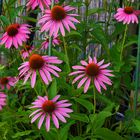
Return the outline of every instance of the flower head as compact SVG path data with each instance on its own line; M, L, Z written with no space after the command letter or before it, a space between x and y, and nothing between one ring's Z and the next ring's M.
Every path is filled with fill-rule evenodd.
M82 60L81 62L82 66L74 66L71 68L78 70L69 74L70 76L75 75L79 74L78 75L72 82L73 84L76 83L79 79L80 81L78 85L78 89L79 88L85 83L84 89L84 93L86 93L90 85L91 81L93 81L95 86L99 93L100 92L101 94L101 88L102 86L105 90L107 89L104 83L109 84L107 85L112 85L112 84L111 80L106 76L113 76L113 74L109 73L113 71L105 69L110 65L110 63L106 64L102 64L104 63L104 60L103 60L99 62L98 63L96 58L95 56L93 60L90 56L89 58L89 62L87 64L87 62Z
M76 28L74 24L73 23L73 22L78 23L80 22L75 18L74 17L79 15L75 14L71 14L68 12L75 10L75 8L68 6L64 6L64 7L56 5L57 6L55 6L50 10L46 10L45 13L39 21L40 22L38 23L42 25L41 30L41 32L46 31L46 32L49 31L49 35L52 36L52 35L56 36L57 35L59 30L60 30L62 35L65 36L65 32L64 27L70 32L70 27L76 30Z
M51 4L52 0L28 0L27 5L26 5L29 10L31 8L33 11L36 7L40 6L38 7L42 10L44 10L44 8L48 8ZM55 4L56 3L60 0L55 0Z
M55 38L53 35L52 42L53 46L58 45L59 45L61 41L60 40L57 35L56 37L55 35ZM45 38L47 39L42 43L42 48L40 49L44 49L43 50L48 48L49 44L49 38Z
M34 115L34 116L31 121L31 123L35 122L40 116L40 119L38 123L38 128L40 129L45 119L45 123L46 129L48 132L50 129L50 119L52 118L54 124L56 128L59 128L59 121L57 120L63 121L61 122L66 123L66 121L65 117L70 117L69 114L69 113L74 112L70 109L66 107L72 106L70 105L72 104L68 103L68 100L66 100L56 101L59 99L60 95L55 96L52 100L49 100L47 96L41 97L42 96L38 96L38 99L34 100L36 101L32 103L34 105L30 108L33 108L38 109L34 111L30 116L30 117Z
M21 50L21 54L24 59L30 56L30 55L34 48L34 46L26 45L24 49Z
M0 86L2 90L6 88L9 89L10 89L10 87L15 85L17 80L15 77L3 77L1 78L0 79Z
M26 82L29 78L31 75L31 83L32 89L35 85L36 81L36 77L37 71L38 71L44 83L48 85L50 80L51 82L52 80L51 74L56 75L54 76L59 77L58 73L56 73L61 71L61 69L57 68L59 67L52 65L55 64L60 64L63 62L56 57L54 56L42 56L38 54L32 54L29 59L29 61L23 63L19 68L20 71L19 76L22 77L24 76L24 83L26 83Z
M6 97L7 97L5 93L1 92L0 93L0 110L2 110L3 106L7 105L6 104Z
M133 7L128 7L130 6L123 8L118 8L117 12L114 16L115 19L119 22L123 22L123 24L138 23L138 15L140 15L140 10L134 10Z
M8 26L5 33L3 35L1 39L0 37L0 45L1 45L5 44L5 48L9 48L8 49L12 47L13 46L17 49L19 45L22 46L23 42L26 42L29 37L30 32L28 27L30 26L27 24L20 24L22 25L18 24L12 24Z

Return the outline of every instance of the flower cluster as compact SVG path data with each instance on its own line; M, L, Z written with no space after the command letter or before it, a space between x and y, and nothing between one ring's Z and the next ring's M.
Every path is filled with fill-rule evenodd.
M60 44L59 35L65 36L68 30L69 33L71 29L76 30L76 24L81 23L75 18L79 15L73 12L77 9L68 5L55 5L50 8L51 4L52 4L52 0L28 0L26 5L28 8L33 10L39 7L42 11L43 16L39 19L38 24L39 22L41 32L48 33L48 37L41 45L39 52L35 54L35 45L26 45L28 40L31 33L30 25L26 24L22 24L14 23L8 26L5 32L0 40L0 44L5 46L5 48L9 48L14 47L18 50L22 45L24 48L19 50L24 61L18 69L19 71L19 79L23 78L24 85L30 78L31 80L31 87L34 88L36 83L37 77L39 76L45 85L49 85L50 82L52 82L54 77L59 77L58 73L62 71L57 65L62 64L62 60L55 56L41 55L40 50L48 49L49 43L51 43L55 46ZM71 67L76 71L70 73L69 76L76 76L72 82L73 84L79 81L77 88L81 88L84 84L84 93L88 92L88 90L91 84L96 88L99 93L101 93L102 89L107 90L106 84L112 86L112 80L108 77L113 77L112 70L106 69L111 65L108 63L104 64L104 60L97 62L97 57L91 58L90 56L87 63L84 59L80 61L81 65L76 65ZM52 99L50 101L49 96L38 96L36 100L32 103L33 105L30 109L37 109L29 116L34 118L32 118L31 123L35 122L39 117L38 128L40 129L45 119L46 130L49 131L50 127L51 118L56 128L59 128L59 120L64 123L66 123L65 117L70 117L69 113L73 112L73 110L69 108L72 104L67 102L69 100L62 100L58 101L61 95L57 95ZM138 23L138 16L140 12L139 10L135 10L131 7L127 7L123 8L119 8L114 16L117 21L125 24L134 23ZM5 88L10 89L11 86L14 86L17 81L16 78L10 77L2 77L0 80L0 87L3 91ZM6 105L5 101L6 99L6 95L0 92L0 110ZM55 0L55 3L60 2L57 0Z

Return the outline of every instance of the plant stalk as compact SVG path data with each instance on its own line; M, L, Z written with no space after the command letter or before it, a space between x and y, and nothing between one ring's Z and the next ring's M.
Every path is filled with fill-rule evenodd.
M70 70L70 66L69 59L67 49L67 44L64 37L63 38L64 50L65 51L66 59L68 66L68 70L70 73L71 68Z
M137 103L138 93L140 80L139 76L140 78L140 71L139 73L140 69L140 23L139 21L139 26L138 39L137 55L137 59L136 70L135 86L134 100L134 119L136 116ZM140 17L139 20L140 22Z
M93 112L95 115L96 111L96 90L94 84L93 86L94 98L94 112Z
M48 51L48 55L51 56L51 52L52 42L52 37L49 37L49 44ZM52 0L51 6L51 10L52 9L55 3L55 2L56 1Z
M120 60L122 60L123 54L124 46L126 39L127 31L128 27L126 23L124 34L122 43L120 55Z

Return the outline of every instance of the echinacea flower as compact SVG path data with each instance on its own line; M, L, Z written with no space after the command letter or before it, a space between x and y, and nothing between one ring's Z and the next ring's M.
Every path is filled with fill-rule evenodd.
M134 10L133 7L127 7L123 8L118 8L117 12L114 16L115 19L119 22L123 22L123 24L138 23L138 15L140 15L140 10Z
M1 39L0 37L0 45L1 45L5 44L5 48L9 48L8 49L12 47L10 46L13 46L17 49L19 45L22 46L23 42L26 42L29 37L30 32L29 27L29 25L27 24L20 24L22 25L18 24L12 24L8 26L5 33L3 35Z
M33 10L37 7L39 6L41 10L44 10L44 8L47 8L51 5L52 1L53 0L28 0L27 4L26 5L29 10L31 8ZM55 0L55 4L56 3L60 0Z
M41 32L46 31L46 32L49 31L49 35L52 36L52 35L56 36L57 35L59 30L60 30L62 35L65 36L65 32L64 27L70 32L70 27L76 30L76 28L74 24L73 23L73 22L78 23L80 22L75 18L74 17L79 15L75 14L71 14L68 12L75 10L75 8L68 6L64 6L64 7L56 5L57 6L55 6L50 10L46 10L44 15L43 15L39 21L39 24L41 24Z
M61 41L60 40L58 37L58 36L53 37L55 36L53 36L52 40L52 44L53 46L58 45L59 45ZM49 38L45 38L47 39L42 43L42 48L40 49L44 49L43 50L48 48L49 44Z
M49 100L47 96L41 97L42 96L38 96L38 99L34 100L36 101L32 103L34 105L30 108L33 108L38 109L34 111L29 117L33 116L34 114L34 116L31 121L32 124L34 122L40 117L38 124L38 128L40 129L45 119L45 123L46 129L48 132L50 129L50 125L51 119L52 117L52 120L56 128L59 128L59 121L57 120L63 121L61 122L66 123L66 121L65 117L66 117L70 118L69 113L73 112L73 110L66 107L72 106L70 105L72 104L68 103L68 100L66 100L56 101L59 99L60 95L55 96L52 100Z
M3 106L7 105L6 104L6 99L7 95L5 93L1 92L0 93L0 110L2 110Z
M3 77L1 78L0 79L0 87L2 90L6 88L9 89L10 89L10 87L15 85L17 80L15 77Z
M72 84L77 83L75 82L80 81L78 85L78 89L79 88L84 84L85 84L84 89L84 93L86 93L89 87L91 82L93 81L94 84L99 93L101 93L101 88L102 86L105 90L107 89L104 83L109 84L107 85L112 85L112 84L111 80L106 76L113 76L113 74L109 73L113 71L105 69L110 65L110 63L106 64L102 64L104 63L104 60L103 60L99 62L98 63L96 58L95 56L93 60L90 56L89 59L88 64L86 61L82 60L81 61L82 66L77 65L72 67L73 69L78 70L69 74L70 76L75 75L79 74L78 75L73 81Z
M28 57L29 57L29 56L32 52L34 48L34 46L26 45L24 49L21 50L21 54L24 59Z
M32 54L29 59L29 61L23 63L18 69L19 70L20 70L19 76L22 77L24 76L24 83L26 83L26 82L29 78L30 76L31 78L31 87L33 88L35 86L36 80L37 71L38 71L42 79L47 86L52 80L51 74L56 75L54 76L59 77L58 73L56 73L61 71L61 69L54 65L52 64L60 64L63 62L56 57L54 56L42 56L38 54Z

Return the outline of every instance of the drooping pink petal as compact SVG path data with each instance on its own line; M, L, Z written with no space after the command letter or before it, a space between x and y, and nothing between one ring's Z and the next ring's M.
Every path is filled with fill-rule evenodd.
M32 77L31 80L31 87L34 88L36 81L36 71L33 71Z
M46 119L46 130L49 131L50 129L50 116L49 113Z
M45 118L46 114L44 113L40 118L39 122L38 123L38 128L40 129Z
M41 112L37 114L32 118L31 123L35 122L37 118L38 119L43 113Z
M58 127L59 129L59 123L57 117L53 114L52 113L52 118L53 122L57 129Z

